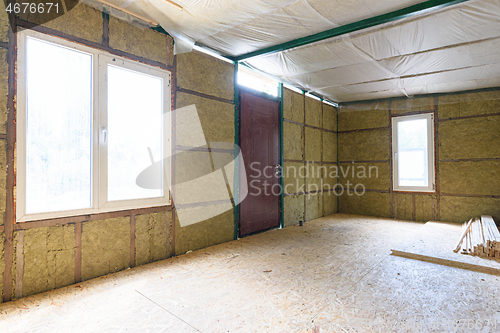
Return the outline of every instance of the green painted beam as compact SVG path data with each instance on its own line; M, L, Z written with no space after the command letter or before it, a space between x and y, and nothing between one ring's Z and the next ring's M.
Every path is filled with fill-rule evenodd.
M284 119L283 115L284 91L283 85L280 81L279 85L278 92L280 103L279 118L280 152L280 164L282 168L281 176L279 182L280 180L280 212L279 219L280 229L284 228L284 169L284 159L283 142L284 138L283 131L283 125Z
M164 30L162 26L158 25L159 26L151 27L152 30L162 33L166 35L171 36L168 32Z
M430 0L425 2L371 18L352 23L338 27L322 32L283 43L245 54L236 57L232 57L232 60L239 61L258 56L269 54L294 48L353 32L409 17L432 11L449 6L464 2L469 0Z
M235 151L234 157L237 157L237 153L241 153L240 146L239 121L240 123L239 110L239 89L237 80L238 70L238 64L236 61L234 64L234 114L235 136L234 140L237 151ZM233 191L234 213L234 240L237 240L239 235L239 174L240 166L237 159L235 161L234 180Z

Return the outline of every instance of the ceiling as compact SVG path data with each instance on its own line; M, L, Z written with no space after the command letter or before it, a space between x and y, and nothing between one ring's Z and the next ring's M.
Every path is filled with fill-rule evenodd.
M114 3L131 11L158 21L165 30L175 37L177 52L189 51L194 44L206 46L232 59L237 60L277 78L281 81L334 102L346 102L435 93L444 93L500 86L500 0L439 1L401 0L244 0L175 0L184 9L180 11L164 0L113 0Z

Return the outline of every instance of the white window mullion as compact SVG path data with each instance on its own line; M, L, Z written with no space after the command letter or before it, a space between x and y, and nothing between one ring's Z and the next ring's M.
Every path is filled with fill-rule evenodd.
M93 90L92 88L93 95L93 99L92 104L93 108L92 113L92 210L97 211L99 204L99 133L97 129L99 128L99 69L98 54L95 54L93 61L93 70L92 74Z
M99 87L99 99L98 97L99 110L98 114L99 120L99 124L97 129L97 133L99 150L99 159L98 168L99 172L98 191L98 200L99 204L98 208L102 208L106 204L107 198L107 149L108 139L107 106L107 91L108 87L107 82L107 65L106 58L99 54L98 63Z

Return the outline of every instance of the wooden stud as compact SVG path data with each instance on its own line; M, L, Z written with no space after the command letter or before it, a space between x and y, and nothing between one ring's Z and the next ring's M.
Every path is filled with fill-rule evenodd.
M434 135L435 165L435 183L436 205L436 218L439 222L441 218L440 211L440 195L441 197L440 188L439 163L439 125L438 118L439 100L436 95L434 98L434 131L435 137Z
M82 248L82 222L79 222L75 223L75 283L77 283L81 282L81 278Z
M415 198L415 194L412 194L412 220L415 221L416 219L416 207Z
M173 208L170 213L170 218L172 238L171 243L171 255L174 256L176 255L175 250L175 229L176 217L175 204L173 200L175 194L174 192L175 190L173 186L175 183L176 161L176 154L173 154L171 168L171 204ZM177 84L177 55L175 55L173 61L173 69L171 78L172 90L172 110L176 110ZM171 112L171 121L172 137L171 141L173 147L177 146L176 134L176 123L175 112Z
M16 18L14 12L9 14L10 25L8 31L8 50L7 54L8 70L7 124L6 145L7 146L6 153L6 198L4 224L4 231L5 235L4 246L4 258L3 291L3 302L11 301L12 295L12 277L13 255L13 235L15 219L15 203L14 198L15 176L14 162L16 139L16 109L15 105L16 89L16 65L17 49L16 26L15 27ZM13 5L16 1L10 0L8 3Z
M394 199L394 218L397 219L398 217L398 209L397 196L395 196Z
M23 286L24 264L24 240L25 232L26 231L22 230L18 232L18 236L16 250L16 276L15 293L15 297L18 299L23 297Z
M172 252L170 248L170 244L169 239L170 241L171 227L170 225L171 221L170 214L168 211L165 215L166 219L166 258L170 258L172 256Z
M135 237L135 229L136 225L135 216L133 213L130 217L130 267L135 267L136 265L136 259L135 252L136 254Z

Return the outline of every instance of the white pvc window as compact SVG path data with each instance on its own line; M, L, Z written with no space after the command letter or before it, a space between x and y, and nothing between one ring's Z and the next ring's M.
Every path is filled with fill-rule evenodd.
M169 204L168 184L164 177L169 171L169 165L163 161L170 155L170 72L119 57L74 43L31 31L19 32L18 68L17 157L17 203L16 220L22 221L164 205ZM136 178L153 164L157 166L151 170L159 175L147 175L158 182L157 186L142 187L136 184Z
M394 182L393 189L397 191L408 191L431 192L435 192L434 175L434 134L433 113L394 117L392 118L393 158Z
M273 80L262 75L248 68L243 66L239 66L237 74L237 80L238 84L257 91L266 93L273 96L278 96L278 89L279 85L277 81Z

